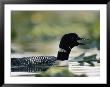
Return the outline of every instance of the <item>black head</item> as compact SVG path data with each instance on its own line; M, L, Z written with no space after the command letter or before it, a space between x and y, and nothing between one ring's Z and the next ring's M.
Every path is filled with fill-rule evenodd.
M66 50L67 53L61 52L58 53L58 58L64 60L66 59L64 58L68 59L68 57L72 48L79 45L86 45L83 43L77 42L80 40L87 40L85 39L80 37L75 33L68 33L70 34L65 34L62 38L59 45L59 48ZM66 55L67 55L67 56L66 57ZM63 58L65 59L62 59Z
M85 39L80 37L75 33L68 33L70 34L65 34L62 38L60 42L60 43L59 47L68 51L69 49L69 51L75 46L82 45L86 45L83 43L77 42L81 40L87 40Z

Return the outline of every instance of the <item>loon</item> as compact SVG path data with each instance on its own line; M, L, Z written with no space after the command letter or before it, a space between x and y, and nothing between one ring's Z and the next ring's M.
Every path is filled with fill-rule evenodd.
M28 57L16 58L11 58L11 71L13 72L17 72L15 71L19 72L23 71L30 72L41 71L45 71L50 67L56 64L57 63L59 62L57 61L62 61L62 62L66 60L68 60L69 56L70 53L72 48L79 45L86 45L83 43L77 42L80 40L87 40L87 39L79 37L76 33L69 33L64 35L63 34L63 38L62 36L59 46L59 48L58 52L57 57L53 56L32 56Z

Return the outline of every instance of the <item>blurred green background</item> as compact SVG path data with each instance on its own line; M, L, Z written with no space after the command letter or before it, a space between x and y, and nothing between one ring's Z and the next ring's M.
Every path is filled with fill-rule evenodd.
M100 11L96 10L89 11L89 10L78 11L72 10L74 11L69 11L69 10L67 11L12 11L11 14L11 41L12 53L15 52L38 52L43 54L47 53L48 54L55 51L58 51L58 46L61 38L64 34L74 32L78 34L78 35L82 37L88 38L90 39L87 43L89 44L85 46L80 46L80 47L85 49L96 48L100 49Z
M65 34L70 33L76 33L81 37L87 38L90 40L83 42L86 43L88 44L84 46L79 46L79 50L77 52L77 49L73 48L75 50L71 52L71 56L77 56L77 53L80 53L81 49L87 49L94 50L91 48L96 48L99 52L100 48L100 11L96 10L82 10L84 11L76 10L70 10L66 11L12 11L11 14L11 53L14 54L15 54L15 56L24 54L24 56L28 55L26 53L34 55L48 55L57 56L58 48L60 41L61 37ZM37 77L42 76L40 77L49 76L47 77L56 76L60 76L64 77L65 76L69 77L73 76L78 77L84 77L87 75L83 74L79 76L69 72L67 66L66 68L58 67L53 67L47 70L47 71L40 74L36 74L35 76Z

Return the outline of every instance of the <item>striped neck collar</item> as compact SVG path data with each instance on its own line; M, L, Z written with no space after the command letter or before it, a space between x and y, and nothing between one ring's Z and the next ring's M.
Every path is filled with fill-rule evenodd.
M67 52L65 49L59 48L59 52Z

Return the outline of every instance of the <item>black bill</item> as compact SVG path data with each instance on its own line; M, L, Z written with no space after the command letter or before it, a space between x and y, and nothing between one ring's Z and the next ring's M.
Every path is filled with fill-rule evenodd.
M86 45L85 42L86 41L90 39L82 38L78 38L77 42L78 42L79 45Z

